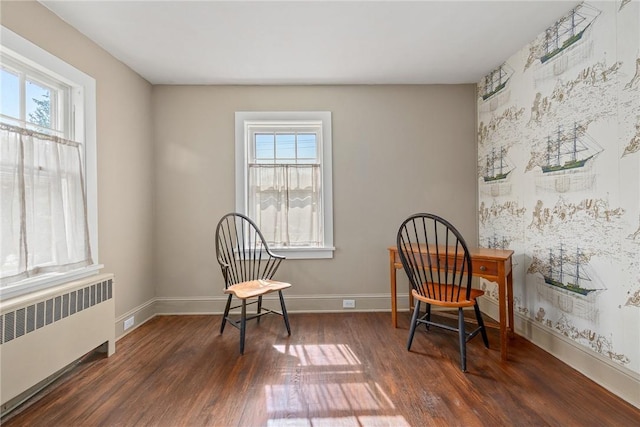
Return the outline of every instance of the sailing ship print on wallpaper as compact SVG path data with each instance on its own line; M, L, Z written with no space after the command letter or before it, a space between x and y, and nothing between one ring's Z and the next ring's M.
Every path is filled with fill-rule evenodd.
M511 248L510 240L504 236L499 236L495 233L493 236L489 236L486 240L481 246L491 249L499 249L503 250Z
M500 195L505 196L511 193L511 186L508 180L509 175L514 169L513 163L507 156L508 150L507 146L496 148L491 148L490 152L484 156L484 164L480 165L482 180L485 185L484 190L495 197Z
M541 173L536 175L535 181L537 192L552 192L563 193L588 190L592 188L595 182L596 175L593 167L597 156L604 150L592 137L587 134L585 125L575 123L565 126L559 125L532 149L531 157L525 170L530 171L538 167Z
M542 50L542 54L539 58L541 63L545 63L577 46L582 39L585 32L598 14L597 10L582 4L572 10L565 16L545 31Z
M478 199L479 241L482 246L499 247L505 242L514 250L514 308L518 315L560 334L640 375L640 246L640 75L640 2L584 2L557 21L479 82L477 94L478 134ZM487 298L497 299L496 284L480 280Z
M487 74L478 86L478 96L482 101L478 108L483 111L494 111L509 103L510 99L509 82L511 77L514 73L513 68L506 62Z
M482 99L485 101L504 89L513 71L506 62L499 67L491 71L489 74L485 76L481 85L482 93Z
M524 66L524 72L533 67L535 71L534 82L543 79L556 76L579 63L587 60L592 54L593 44L591 38L591 29L595 20L601 14L599 9L583 2L544 31L531 45L529 49L529 55Z
M507 147L502 147L497 150L495 148L491 150L490 154L486 155L483 179L485 183L490 182L495 182L503 180L507 178L510 172L514 169L507 157Z
M494 111L500 107L508 103L510 98L510 93L508 89L508 84L510 79L514 72L507 62L505 62L485 76L479 86L479 94L483 102L482 109L488 111Z
M595 287L591 276L586 271L588 267L588 258L577 246L575 255L570 256L561 244L557 250L549 249L549 257L543 274L544 282L554 287L584 296L590 295L594 292L603 289Z
M586 163L595 157L602 149L594 143L589 143L583 127L579 126L574 123L570 131L565 130L559 125L556 133L547 136L546 161L541 165L542 173L561 172L584 167Z
M516 144L515 139L509 139L509 135L514 135L517 131L518 125L524 116L525 109L506 108L499 116L493 116L487 124L480 122L478 132L479 154L478 174L482 191L493 197L502 196L508 196L511 192L511 186L508 177L516 167L516 163L508 155L510 149ZM496 140L501 140L505 142L499 146L490 143Z
M595 272L589 266L589 261L591 257L578 247L573 254L567 248L561 244L557 247L548 249L548 254L545 259L543 250L535 254L527 272L529 274L536 274L543 279L537 282L537 294L539 298L544 300L556 308L566 313L591 321L595 321L598 313L596 298L606 288Z

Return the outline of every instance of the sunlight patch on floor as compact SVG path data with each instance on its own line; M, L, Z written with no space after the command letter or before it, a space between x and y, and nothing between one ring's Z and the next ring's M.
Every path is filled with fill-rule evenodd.
M372 384L362 383L332 383L328 384L267 385L265 389L268 412L273 413L283 412L296 413L342 411L366 411L395 409L393 403L376 383Z
M267 427L279 427L283 426L298 427L410 427L409 423L403 417L399 416L357 416L343 417L321 418L314 418L308 419L304 418L284 419L270 419L267 423Z
M305 345L274 345L277 351L287 356L295 357L298 361L294 372L285 374L285 383L264 386L267 411L272 418L268 420L268 426L297 426L322 427L359 426L374 427L383 426L404 427L409 425L402 415L393 415L396 410L392 401L376 381L357 381L362 378L364 368L360 360L347 344L307 344ZM336 416L323 418L324 414Z
M274 345L275 349L284 354L299 358L300 365L305 366L342 365L360 365L360 361L351 350L349 346L344 344L324 344L320 345Z

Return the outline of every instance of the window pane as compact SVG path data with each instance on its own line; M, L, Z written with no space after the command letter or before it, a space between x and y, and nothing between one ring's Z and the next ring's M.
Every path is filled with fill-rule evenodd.
M296 134L276 134L276 157L280 162L293 161L296 157L296 151L295 142Z
M31 81L27 80L26 85L26 120L29 122L45 128L51 128L52 126L51 114L52 110L51 105L51 89L40 85Z
M267 160L271 162L273 161L275 155L274 150L274 134L255 134L255 160L259 163L263 163Z
M0 90L1 96L0 109L0 113L4 115L16 118L20 118L19 95L19 76L4 69L2 69L0 75Z
M317 149L316 134L298 134L298 159L311 160L317 160Z

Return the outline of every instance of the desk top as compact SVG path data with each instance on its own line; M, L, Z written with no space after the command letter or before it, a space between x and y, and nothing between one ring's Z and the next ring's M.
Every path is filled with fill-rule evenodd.
M513 255L514 251L506 249L496 249L477 247L469 247L469 252L472 259L500 260L507 260ZM392 252L397 252L397 246L391 246L387 249Z

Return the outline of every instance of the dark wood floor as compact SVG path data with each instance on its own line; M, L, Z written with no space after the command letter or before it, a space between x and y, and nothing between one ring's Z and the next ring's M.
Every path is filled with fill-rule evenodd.
M245 356L238 356L238 331L229 326L223 335L218 334L220 316L165 316L154 318L119 341L113 357L90 356L27 407L18 409L3 422L3 426L280 426L456 426L640 426L640 411L620 399L522 338L511 340L510 362L500 362L498 335L490 329L491 350L485 349L479 337L468 345L468 374L460 373L456 334L434 329L417 331L411 353L405 349L408 327L408 313L400 314L398 330L391 327L389 313L349 313L345 314L291 314L292 336L288 338L281 317L265 316L260 324L253 322L248 327Z

